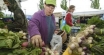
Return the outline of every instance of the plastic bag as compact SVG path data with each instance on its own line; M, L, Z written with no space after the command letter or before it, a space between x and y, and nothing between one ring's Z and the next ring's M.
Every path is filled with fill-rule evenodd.
M50 43L52 51L53 50L54 51L61 52L62 50L62 39L61 35L54 34L52 39Z

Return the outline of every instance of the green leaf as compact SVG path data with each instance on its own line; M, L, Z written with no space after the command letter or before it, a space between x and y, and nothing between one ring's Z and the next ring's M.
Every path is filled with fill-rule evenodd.
M0 29L0 34L7 34L8 32L8 30L6 29Z
M9 55L15 55L11 53L8 53L10 54L6 54Z
M16 34L11 31L9 31L9 35L14 36Z
M0 36L0 40L6 39L6 37L4 36Z
M11 39L14 40L15 38L15 36L7 36L7 39Z
M15 54L19 54L17 55L21 54L25 55L23 54L27 53L29 52L25 49L16 49L12 52Z
M20 47L20 44L18 43L16 44L11 48L16 48Z
M35 55L41 55L39 54L43 51L41 49L36 47L36 48L31 51L30 54Z
M20 43L21 42L18 35L15 34L15 43Z
M6 45L10 48L12 48L12 46L13 40L11 39L6 39L8 40L4 40L6 41Z
M0 40L0 48L2 48L7 46L5 42L5 40Z

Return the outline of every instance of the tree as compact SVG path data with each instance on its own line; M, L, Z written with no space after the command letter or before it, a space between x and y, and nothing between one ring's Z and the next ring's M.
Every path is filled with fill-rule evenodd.
M90 0L91 2L91 8L98 9L100 9L100 5L99 1L101 0Z
M43 0L40 0L39 8L41 11L44 7L44 5Z
M63 10L67 11L68 7L67 6L67 1L66 0L62 0L60 5Z
M3 18L4 17L4 13L0 11L0 18Z
M4 14L2 11L1 6L0 8L0 18L3 18Z

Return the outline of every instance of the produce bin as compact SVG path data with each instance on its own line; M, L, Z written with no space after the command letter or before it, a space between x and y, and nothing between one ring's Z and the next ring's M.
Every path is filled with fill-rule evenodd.
M57 34L60 35L61 35L62 39L62 43L64 43L67 39L67 35L65 31L61 31Z

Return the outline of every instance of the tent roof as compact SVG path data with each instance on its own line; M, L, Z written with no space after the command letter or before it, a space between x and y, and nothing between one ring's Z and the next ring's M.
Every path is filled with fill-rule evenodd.
M82 8L84 9L78 9L74 11L73 15L76 16L91 16L100 14L104 14L104 10L96 9L94 9L90 8L86 9ZM67 15L65 14L67 13L63 10L62 9L58 10L55 10L54 14L55 12L55 14L62 13L60 15L63 16ZM57 12L56 13L56 11L57 11ZM58 15L58 16L59 16L59 15Z
M89 8L89 9L76 10L73 14L73 15L80 16L91 16L100 14L104 14L104 10L96 9Z

